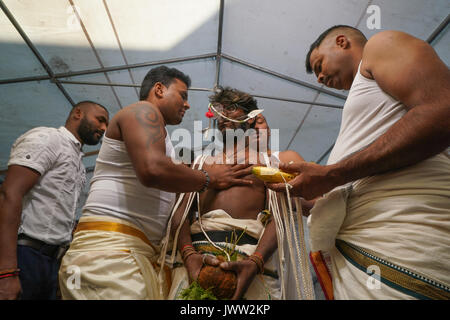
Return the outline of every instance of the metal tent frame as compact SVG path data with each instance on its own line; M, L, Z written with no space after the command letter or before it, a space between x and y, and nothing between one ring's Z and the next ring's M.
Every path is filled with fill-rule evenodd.
M260 94L251 94L255 97L302 104L309 105L308 109L303 118L300 122L292 138L287 147L289 147L301 128L313 106L342 109L343 105L338 105L316 102L321 93L346 101L346 96L309 83L242 60L222 52L222 43L223 21L225 7L224 0L220 0L218 33L217 38L217 51L213 53L155 61L133 64L128 64L113 20L105 0L103 2L117 42L123 58L125 62L125 65L110 67L105 67L93 44L75 5L72 0L69 1L75 13L85 35L93 51L100 66L100 68L71 72L61 73L55 73L44 59L5 4L3 0L0 0L0 7L10 21L48 74L47 75L35 76L0 80L0 85L14 83L32 81L49 80L56 85L68 102L74 107L75 103L62 84L70 84L104 86L110 87L121 109L122 107L120 101L113 87L134 87L138 96L138 89L140 85L134 83L128 84L112 83L107 73L113 71L128 70L133 83L134 80L130 69L145 67L189 61L211 59L215 60L216 67L214 88L188 88L192 91L209 91L214 92L220 84L221 63L222 59L229 61L272 76L302 87L312 89L318 91L313 101L307 101L280 97L268 96ZM64 80L69 77L103 73L107 79L106 83L82 81ZM427 42L431 44L442 32L450 24L450 15L447 15L446 19L436 28L428 38ZM318 163L324 159L330 152L334 143L315 161ZM85 154L85 156L97 155L98 151L93 151ZM358 25L364 15L362 15L356 25ZM4 174L5 170L1 170L0 174Z

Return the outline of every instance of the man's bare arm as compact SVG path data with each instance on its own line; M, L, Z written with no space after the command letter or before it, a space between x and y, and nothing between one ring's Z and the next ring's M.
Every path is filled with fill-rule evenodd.
M17 268L17 241L18 229L21 217L22 207L22 200L26 193L36 184L40 177L39 173L29 168L17 165L11 165L6 174L5 180L0 188L0 270L11 269ZM0 280L0 299L16 299L20 291L20 283L18 277L13 277Z
M170 157L167 157L165 153L165 131L163 118L159 110L151 104L143 102L139 102L128 109L121 117L118 123L122 137L127 149L139 180L142 184L148 187L152 187L171 192L188 192L200 190L204 185L206 181L205 174L197 170L193 170L182 164L175 164ZM246 167L245 165L239 165L231 167L222 166L208 172L210 177L210 182L209 186L212 188L224 188L234 184L239 185L248 185L252 182L238 177L245 175L239 171ZM249 173L252 169L248 168Z
M415 164L445 150L450 145L450 71L428 44L423 41L400 32L387 31L377 34L368 41L364 50L361 69L364 76L375 79L381 88L387 93L405 104L408 112L388 130L365 149L333 165L325 166L309 163L290 165L283 164L279 167L284 171L300 173L292 182L294 195L299 195L307 199L311 199L322 195L337 186L368 176L382 173ZM269 187L277 191L283 191L284 185L272 183Z
M371 38L366 45L363 55L363 63L361 68L375 80L382 90L403 103L409 111L386 132L364 150L343 161L334 169L338 171L342 171L349 181L370 175L380 173L414 164L443 151L450 145L450 70L439 58L431 46L423 41L401 32L385 31Z
M210 265L219 265L219 260L210 256L204 257L199 253L195 254L191 254L185 258L182 256L184 264L187 270L191 282L197 280L199 274L204 262ZM182 249L186 246L192 246L192 241L190 229L191 220L192 220L194 212L193 208L195 208L196 200L194 200L189 212L179 231L177 243L178 250L182 253ZM186 209L188 202L189 194L186 194L182 202L177 210L174 215L172 221L171 230L171 234L174 239L177 236L176 233L181 223L182 217Z

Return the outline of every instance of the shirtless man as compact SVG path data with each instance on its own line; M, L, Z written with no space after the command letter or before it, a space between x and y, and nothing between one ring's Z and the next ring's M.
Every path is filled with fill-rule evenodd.
M236 248L238 255L237 261L220 263L218 259L200 253L217 253L217 249L208 244L207 239L202 233L198 220L194 221L192 214L197 206L191 206L190 221L186 220L180 230L178 241L178 248L182 254L187 272L191 280L197 280L204 262L216 266L220 264L221 269L234 271L237 275L237 287L232 299L240 299L244 297L248 299L277 299L281 297L280 285L275 276L275 261L271 258L277 247L276 228L274 220L266 216L263 210L267 209L266 200L266 189L264 183L252 175L244 177L253 181L252 186L235 186L222 190L207 190L200 194L200 206L202 225L209 237L220 248L226 247L226 242L230 242L232 231L236 230L235 236L239 237L244 229L246 230ZM267 124L262 116L250 119L243 123L236 123L226 119L223 116L236 120L246 118L248 113L257 108L256 101L248 94L234 89L226 88L209 98L211 102L219 112L218 121L218 128L224 136L227 129L235 130L240 129L247 130L252 128L261 129L267 129ZM268 149L268 154L286 163L293 161L295 163L305 161L300 155L293 151L275 152L271 153ZM229 166L225 156L230 154L225 145L223 153L217 156L222 160L215 163L209 161L204 164L203 168L207 170L222 166ZM174 217L172 227L173 235L179 225L181 217L185 210L188 197L185 197ZM237 137L231 153L234 157L234 161L240 162L239 155L239 142ZM251 161L252 144L247 141L245 145L245 162ZM263 282L255 276L263 271ZM258 158L258 165L265 165L264 159ZM194 254L191 245L195 248Z

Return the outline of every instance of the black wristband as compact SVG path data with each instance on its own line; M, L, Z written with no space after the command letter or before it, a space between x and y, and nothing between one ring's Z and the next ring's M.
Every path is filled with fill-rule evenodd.
M208 172L202 169L199 169L199 171L203 172L205 174L206 180L203 186L198 192L201 193L205 191L208 187L210 182L210 178L208 173L206 173Z

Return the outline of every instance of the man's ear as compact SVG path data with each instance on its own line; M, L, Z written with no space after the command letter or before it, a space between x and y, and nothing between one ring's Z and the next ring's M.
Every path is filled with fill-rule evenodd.
M165 90L167 88L160 82L156 82L153 88L156 97L158 98L162 98Z
M336 45L341 48L344 49L346 49L350 47L350 43L348 38L344 35L338 35L336 38Z
M76 107L73 111L72 116L75 120L79 120L83 118L83 112L80 107Z

